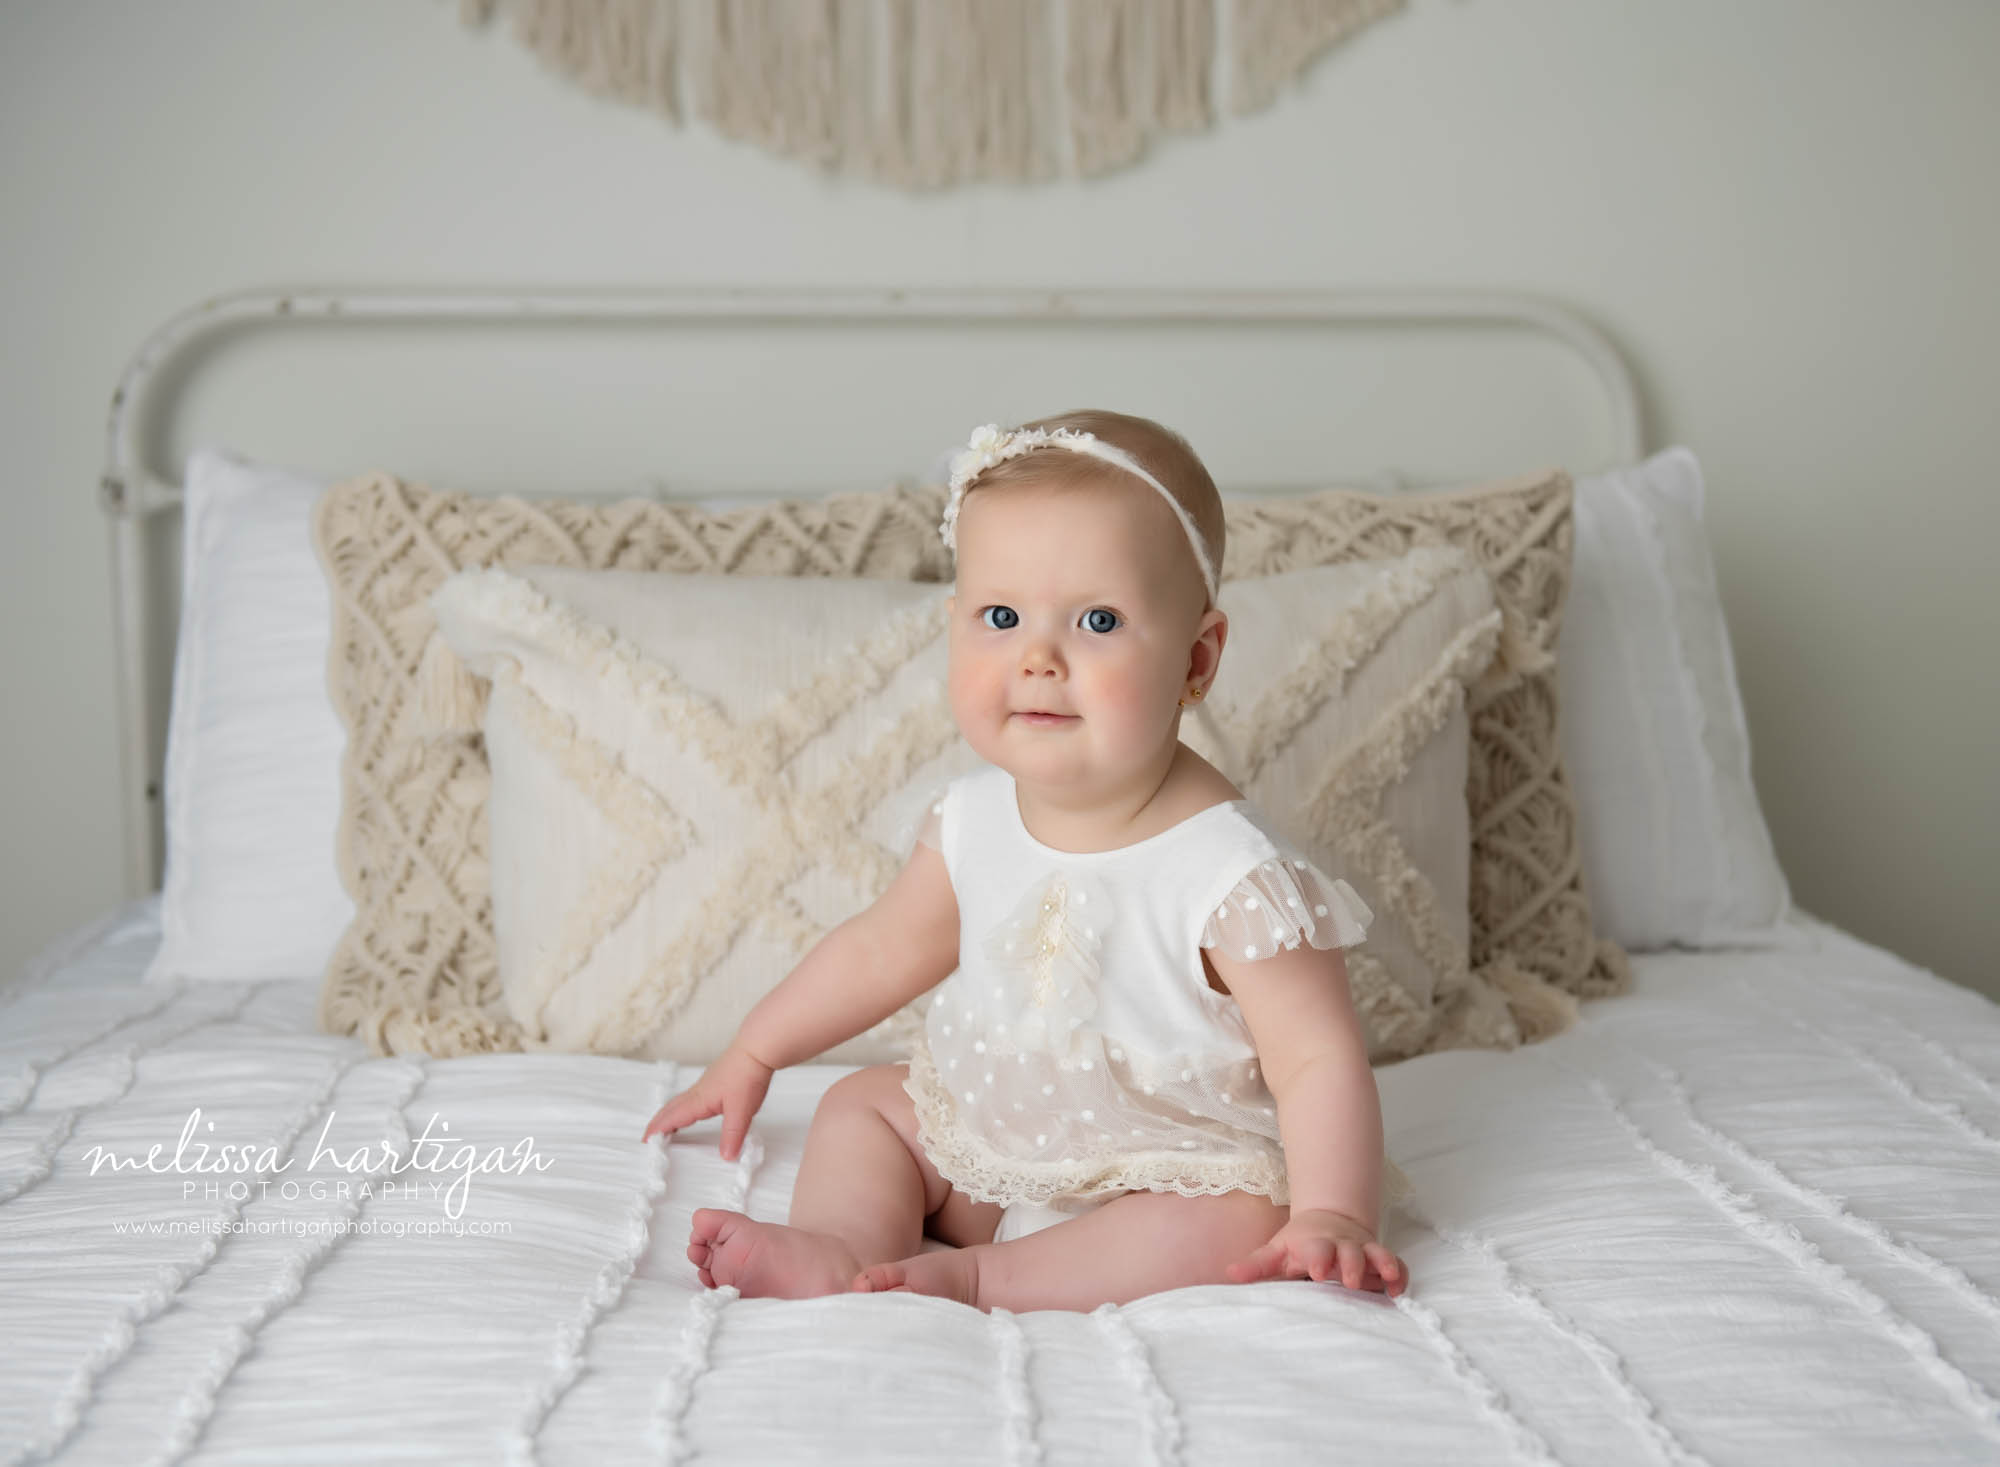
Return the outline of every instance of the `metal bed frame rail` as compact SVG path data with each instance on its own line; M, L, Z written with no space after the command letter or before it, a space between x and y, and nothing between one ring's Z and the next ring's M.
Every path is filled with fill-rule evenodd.
M144 542L148 519L180 503L181 487L147 466L140 437L179 363L219 334L263 324L308 322L538 325L827 324L1050 322L1365 325L1479 325L1515 328L1548 336L1584 360L1602 388L1612 441L1622 462L1638 461L1643 443L1639 398L1630 368L1608 337L1569 308L1521 293L1465 290L1401 291L802 289L736 287L646 289L252 289L211 298L174 316L150 334L125 368L111 402L100 504L108 517L114 601L126 896L139 896L158 887L164 748L155 747L147 714L154 606Z

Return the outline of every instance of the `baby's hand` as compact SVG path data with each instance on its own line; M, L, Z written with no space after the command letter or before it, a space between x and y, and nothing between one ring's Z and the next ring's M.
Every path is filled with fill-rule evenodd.
M1338 1282L1351 1289L1398 1295L1407 1288L1407 1270L1399 1258L1358 1221L1328 1209L1293 1210L1289 1220L1270 1240L1243 1259L1228 1265L1225 1272L1231 1282L1246 1283L1268 1278L1306 1278L1325 1281L1338 1271Z
M732 1041L725 1053L706 1069L695 1085L672 1098L655 1114L642 1133L642 1142L657 1133L668 1135L681 1128L720 1113L724 1119L719 1151L724 1160L736 1160L752 1118L764 1101L774 1071Z

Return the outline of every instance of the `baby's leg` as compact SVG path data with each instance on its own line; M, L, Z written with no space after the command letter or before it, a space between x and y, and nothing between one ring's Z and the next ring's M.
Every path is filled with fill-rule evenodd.
M999 1204L973 1202L939 1174L920 1143L913 1101L903 1087L908 1064L901 1062L867 1067L843 1078L826 1092L815 1115L794 1187L789 1219L791 1225L836 1236L848 1243L864 1266L914 1254L922 1243L927 1219L940 1239L958 1246L991 1240L1004 1208Z
M1185 1286L1229 1282L1225 1269L1269 1240L1287 1221L1290 1210L1260 1195L1239 1191L1200 1197L1140 1191L1121 1196L1095 1209L1013 1241L906 1258L866 1270L865 1291L896 1289L943 1295L989 1310L997 1306L1018 1312L1042 1309L1089 1311L1104 1303L1122 1304L1145 1295Z
M788 1226L758 1222L738 1212L702 1208L695 1213L688 1252L707 1286L736 1285L746 1296L807 1297L846 1291L863 1267L917 1253L929 1218L940 1239L959 1245L991 1239L1003 1208L970 1201L939 1175L919 1144L913 1103L902 1087L905 1064L869 1066L845 1077L827 1089L816 1110L795 1184Z

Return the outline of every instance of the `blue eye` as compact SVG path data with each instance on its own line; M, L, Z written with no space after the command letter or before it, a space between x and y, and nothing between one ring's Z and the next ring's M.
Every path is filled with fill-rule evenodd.
M1018 615L1012 608L1002 605L986 607L981 614L983 624L992 629L1001 630L1011 629L1020 622ZM987 618L987 613L997 613L1005 619L997 626Z
M1091 630L1101 633L1107 633L1115 629L1121 620L1116 613L1104 608L1095 608L1085 614L1085 623ZM1098 618L1105 618L1109 624L1099 621Z

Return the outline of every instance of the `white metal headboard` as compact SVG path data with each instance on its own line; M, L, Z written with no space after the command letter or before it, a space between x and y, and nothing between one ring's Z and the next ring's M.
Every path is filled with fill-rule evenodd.
M582 451L622 437L630 461L671 475L664 485L624 464L610 478L629 492L712 498L776 489L804 495L919 476L973 424L1096 405L1152 415L1189 435L1227 495L1383 481L1412 486L1471 480L1558 462L1578 473L1639 459L1644 446L1638 392L1625 360L1604 334L1570 309L1527 295L1478 291L867 290L716 287L661 289L314 289L245 291L207 300L164 323L138 349L113 396L100 501L110 519L128 896L158 886L163 852L161 782L178 594L175 557L162 555L151 526L179 506L179 450L206 442L293 469L349 474L379 467L477 492L573 493ZM298 352L283 368L230 346L280 332ZM380 338L374 365L355 365L356 336ZM431 359L433 340L455 333L460 360ZM193 402L203 425L178 434L167 425ZM319 365L338 358L350 373L337 388ZM281 418L295 429L297 449L266 431ZM537 467L529 448L557 455Z

